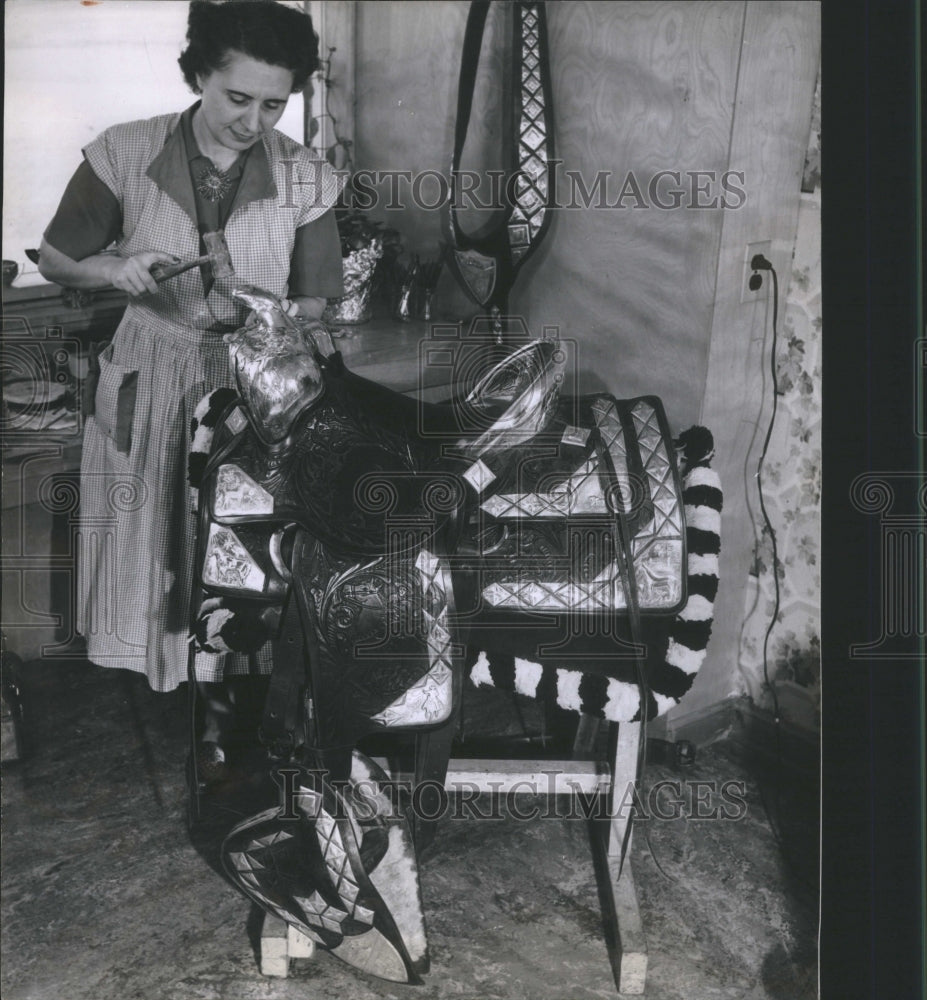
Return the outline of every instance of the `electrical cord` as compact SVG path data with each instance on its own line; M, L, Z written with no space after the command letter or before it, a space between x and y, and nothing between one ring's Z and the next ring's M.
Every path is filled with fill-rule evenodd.
M780 393L776 365L778 333L777 329L779 288L777 272L770 262L759 253L751 259L751 268L755 271L750 280L750 287L755 290L762 284L761 270L767 270L772 274L773 294L772 342L770 353L770 365L773 393L773 406L757 467L756 475L761 513L771 540L773 564L774 609L764 637L763 650L763 665L764 681L772 696L777 737L780 723L778 700L774 685L770 684L768 665L768 648L770 636L777 621L780 608L779 564L776 533L773 527L765 504L762 481L762 473L776 418Z
M770 636L778 621L781 599L779 576L780 565L776 532L772 525L765 503L762 474L777 414L780 393L776 364L778 340L778 309L779 289L777 271L762 254L756 254L750 261L754 272L749 281L749 287L755 291L762 285L761 271L770 271L772 278L773 292L772 340L770 354L770 368L773 391L773 406L757 467L756 475L759 503L765 527L771 540L774 595L774 607L764 636L763 649L763 670L764 682L772 697L775 740L775 761L773 799L774 808L771 812L761 786L758 786L761 800L774 839L788 865L799 880L816 891L816 887L798 869L787 850L779 822L782 762L781 721L778 698L774 684L770 682L768 653Z

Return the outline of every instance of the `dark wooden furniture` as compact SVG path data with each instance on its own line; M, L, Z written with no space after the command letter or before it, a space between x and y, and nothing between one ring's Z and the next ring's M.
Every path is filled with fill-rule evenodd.
M113 335L125 307L125 296L115 290L76 294L50 284L3 288L2 341L0 345L4 394L4 407L0 435L3 469L2 498L2 626L10 648L25 661L41 656L70 656L80 649L73 632L74 550L78 500L77 473L79 468L83 417L80 411L80 385L90 344ZM53 411L66 410L66 415L45 427ZM35 387L34 397L29 397L29 387Z

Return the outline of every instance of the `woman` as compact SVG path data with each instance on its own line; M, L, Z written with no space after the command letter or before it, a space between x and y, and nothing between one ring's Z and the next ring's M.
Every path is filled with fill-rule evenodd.
M85 159L74 175L41 244L40 270L46 278L67 286L89 289L112 286L127 292L131 301L110 347L102 353L94 414L86 423L82 464L78 626L87 641L89 659L98 664L144 672L155 691L170 691L186 678L194 524L185 472L192 412L204 393L229 382L227 349L221 337L244 322L241 305L229 295L234 281L253 283L289 300L289 312L318 319L328 297L343 294L341 256L333 211L339 184L330 167L274 128L292 94L300 91L318 66L318 44L308 15L268 0L193 1L189 11L187 46L179 61L186 81L200 99L186 111L110 127L84 150ZM223 229L236 277L216 277L206 265L157 284L150 271L156 263L194 259L207 252L201 234ZM225 674L248 672L247 659L197 656L197 680L218 683Z

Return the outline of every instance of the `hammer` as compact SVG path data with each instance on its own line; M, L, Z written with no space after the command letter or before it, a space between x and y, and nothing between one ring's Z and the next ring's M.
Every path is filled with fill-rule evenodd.
M164 264L156 263L150 270L152 277L159 283L195 267L210 263L214 279L234 277L234 272L228 246L222 231L204 233L202 237L208 253L190 261L171 264Z

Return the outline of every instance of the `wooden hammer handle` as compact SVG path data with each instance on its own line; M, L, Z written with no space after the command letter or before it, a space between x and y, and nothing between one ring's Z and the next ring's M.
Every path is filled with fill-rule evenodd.
M174 264L166 264L156 263L150 268L150 273L157 283L160 283L179 274L198 266L208 263L210 260L210 255L206 254L191 261Z

